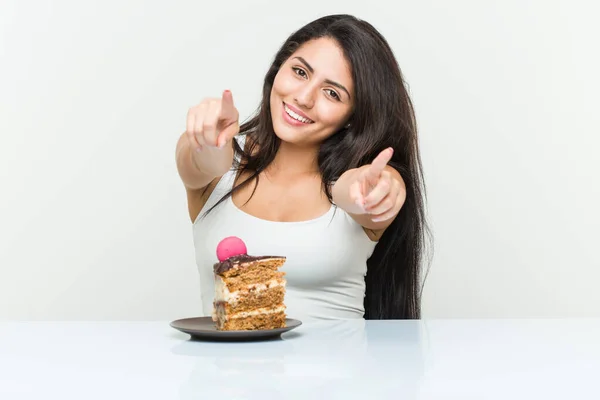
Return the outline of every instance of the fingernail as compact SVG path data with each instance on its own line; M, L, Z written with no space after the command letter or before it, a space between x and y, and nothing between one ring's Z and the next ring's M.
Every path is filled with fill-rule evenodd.
M195 150L196 152L200 152L201 151L201 147L197 147Z

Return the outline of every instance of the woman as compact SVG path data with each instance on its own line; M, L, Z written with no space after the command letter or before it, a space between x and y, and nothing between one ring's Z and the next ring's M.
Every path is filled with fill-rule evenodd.
M249 255L286 255L287 261L283 268L288 283L285 300L288 317L304 320L342 318L399 319L420 317L419 281L425 225L421 168L413 108L396 61L385 39L368 23L348 15L332 15L315 20L291 35L278 52L264 80L262 101L256 115L240 127L231 92L225 91L220 98L208 98L189 110L186 130L177 143L177 167L186 189L190 216L193 222L194 239L205 315L210 315L214 293L212 271L217 243L226 236L239 236L246 242Z

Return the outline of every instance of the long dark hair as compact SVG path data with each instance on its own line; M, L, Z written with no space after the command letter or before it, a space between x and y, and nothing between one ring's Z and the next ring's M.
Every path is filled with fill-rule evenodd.
M207 211L207 214L233 193L252 182L258 185L259 174L267 168L274 159L281 141L274 132L271 116L270 99L273 82L281 66L301 45L310 40L327 37L336 40L351 66L355 92L354 111L347 125L321 143L318 156L318 164L322 178L324 191L331 201L330 183L335 181L344 171L370 163L381 151L390 146L394 148L394 155L389 165L397 169L405 181L407 192L406 199L401 211L379 240L372 255L367 261L366 292L364 302L366 319L420 319L420 281L422 257L427 231L424 206L425 191L418 145L416 122L412 103L406 89L404 79L393 53L384 37L370 24L350 15L329 15L313 21L292 34L278 51L264 79L262 102L255 115L240 127L240 134L248 137L246 149L233 140L234 148L241 162L234 162L234 167L240 172L249 173L249 177L237 185Z

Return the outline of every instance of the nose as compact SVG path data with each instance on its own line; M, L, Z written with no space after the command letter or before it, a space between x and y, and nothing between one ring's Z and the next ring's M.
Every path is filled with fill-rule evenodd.
M314 88L310 85L304 85L296 94L294 99L298 105L304 108L311 109L314 105Z

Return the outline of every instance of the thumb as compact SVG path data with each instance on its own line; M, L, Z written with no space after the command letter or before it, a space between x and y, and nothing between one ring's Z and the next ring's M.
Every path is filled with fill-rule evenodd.
M219 134L217 140L217 147L222 148L229 142L239 133L239 123L236 121L235 123L231 124L222 130Z

